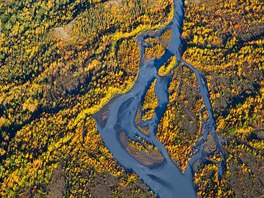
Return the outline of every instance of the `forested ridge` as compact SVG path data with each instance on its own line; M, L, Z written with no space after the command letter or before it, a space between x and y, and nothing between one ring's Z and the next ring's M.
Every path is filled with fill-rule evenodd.
M124 93L132 87L139 70L140 53L136 40L137 35L148 30L154 30L167 24L172 18L172 0L75 0L29 0L19 1L0 1L0 162L0 197L56 197L77 197L81 196L88 197L127 197L155 197L154 193L133 173L125 171L115 160L103 143L92 115L117 94ZM263 197L263 182L264 84L263 46L264 18L263 13L264 5L262 0L212 0L187 0L185 4L185 14L182 37L184 45L182 46L183 58L199 69L207 78L211 100L217 122L217 131L227 157L227 169L221 182L217 177L217 164L221 162L219 154L215 153L207 160L214 162L205 164L197 162L195 172L194 183L199 197ZM204 106L198 92L194 74L181 65L171 70L176 60L173 58L158 71L161 76L171 72L174 76L169 88L169 103L158 129L157 137L165 146L174 162L184 171L195 143L200 136L201 120L207 118L199 110ZM151 46L146 49L146 56L144 61L161 56L167 47L171 32L166 30L159 39L151 38L147 40ZM154 83L148 91L143 104L144 111L142 118L146 120L153 117L153 111L157 105L157 99L154 92ZM131 148L145 149L139 144L131 141ZM207 149L214 151L215 143L209 141Z

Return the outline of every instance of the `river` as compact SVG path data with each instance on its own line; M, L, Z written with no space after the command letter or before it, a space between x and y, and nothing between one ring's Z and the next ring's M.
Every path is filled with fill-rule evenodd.
M106 146L118 162L128 170L132 170L155 192L157 196L164 198L180 197L189 198L196 197L196 193L193 184L193 164L199 159L204 157L203 147L210 132L214 138L218 151L222 153L223 159L218 171L220 179L223 173L225 165L225 159L222 148L216 133L216 126L212 108L210 101L206 79L199 70L195 69L192 65L183 60L180 52L182 27L184 15L184 5L182 0L174 0L174 15L172 21L167 25L160 29L153 31L148 31L138 35L137 42L140 48L140 58L139 73L136 81L131 90L124 94L117 95L110 100L101 110L94 114L98 130ZM173 163L164 146L156 137L156 132L160 121L167 107L168 101L168 88L172 78L172 73L165 76L159 76L157 70L173 56L176 56L177 60L176 67L181 63L194 72L196 76L200 92L208 114L208 120L204 121L204 128L202 138L195 146L197 151L192 157L184 173ZM147 47L145 39L159 37L162 33L168 29L172 29L172 34L168 48L160 58L152 59L144 63L145 48ZM145 95L154 80L156 80L155 89L155 94L158 100L158 105L155 110L155 114L153 118L147 121L140 120L136 121L138 111L141 107ZM139 153L128 146L128 140L132 140L138 142L146 141L156 147L161 155L161 157L148 156L144 152ZM149 132L148 136L141 129L146 127Z

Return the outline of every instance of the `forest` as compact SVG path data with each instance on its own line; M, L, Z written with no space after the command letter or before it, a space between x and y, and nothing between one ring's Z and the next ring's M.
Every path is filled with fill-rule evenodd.
M138 34L164 26L171 20L173 11L172 0L52 0L26 0L22 1L8 0L0 0L0 197L102 197L150 197L156 196L135 173L125 170L115 159L103 143L92 115L117 94L125 93L133 86L139 70L140 52L136 40ZM264 123L264 18L263 14L264 4L262 0L187 0L185 6L182 37L184 45L182 47L183 58L200 70L207 79L210 96L217 124L217 132L227 157L227 169L221 181L217 177L217 165L221 161L217 152L209 158L215 163L204 164L196 163L194 182L198 197L263 197ZM158 127L157 137L165 146L171 158L183 172L188 162L192 148L200 136L201 120L207 118L199 110L203 108L201 97L197 92L197 85L194 74L181 65L174 67L176 61L174 57L157 72L161 75L174 74L169 89L169 105ZM167 47L171 32L166 30L159 39L149 38L150 47L146 49L145 61L161 56ZM154 90L155 81L144 98L142 119L152 118L157 102ZM141 150L142 145L131 142L131 148ZM209 140L208 150L215 150L215 143Z

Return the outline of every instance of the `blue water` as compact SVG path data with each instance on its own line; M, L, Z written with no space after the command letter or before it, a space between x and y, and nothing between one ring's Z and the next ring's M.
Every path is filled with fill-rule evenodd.
M184 14L184 8L183 1L179 0L174 0L174 16L171 22L166 26L154 32L146 32L138 35L137 42L140 48L141 55L140 59L139 72L136 82L129 92L114 97L98 112L94 116L97 124L97 128L106 146L118 162L127 169L136 173L158 196L166 198L174 197L187 198L197 197L193 185L193 164L199 159L203 158L203 147L208 134L212 134L216 143L218 151L223 153L221 145L218 140L217 136L215 132L216 126L208 92L207 83L205 78L200 71L196 69L191 65L182 59L180 51L181 41L181 31ZM209 119L205 121L202 139L196 145L198 151L191 159L184 173L174 164L163 145L157 140L156 135L157 128L161 118L166 110L168 102L168 88L172 79L172 75L163 76L159 76L157 71L161 66L169 60L171 56L176 56L177 60L176 66L182 63L195 73L200 92L207 111ZM146 140L158 149L163 158L162 162L156 163L155 166L148 166L140 161L134 156L129 153L121 138L121 134L125 134L126 137L134 141L139 141L138 136L142 140ZM144 53L146 46L145 39L158 37L168 29L172 29L172 34L170 43L164 54L160 58L152 59L144 63ZM139 127L135 123L136 112L141 108L142 102L147 91L152 83L156 79L155 89L154 89L158 102L153 119L147 121L139 120ZM222 164L219 168L219 177L221 177L225 163L224 154ZM149 131L148 136L139 129L143 127L147 127Z

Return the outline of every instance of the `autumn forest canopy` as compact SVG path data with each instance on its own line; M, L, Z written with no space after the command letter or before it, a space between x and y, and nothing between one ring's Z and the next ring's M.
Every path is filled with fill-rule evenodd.
M162 27L169 23L173 16L173 0L46 0L0 0L0 197L101 197L102 193L106 197L155 197L154 193L135 173L127 171L116 161L103 143L92 115L102 108L115 95L125 93L132 87L139 72L140 50L136 40L138 34ZM220 182L216 175L220 157L218 153L211 155L209 160L214 163L196 163L194 183L198 197L263 197L264 105L264 34L263 0L187 0L185 4L181 51L184 59L200 70L206 78L217 127L217 133L226 154L226 172ZM164 145L173 161L183 171L186 167L193 147L198 139L202 121L206 116L199 110L204 107L194 75L191 71L181 65L173 69L177 60L173 57L159 69L158 74L162 76L171 72L173 76L169 89L169 103L158 127L157 138ZM172 31L167 30L158 38L148 38L147 42L152 46L146 48L144 62L161 56L167 50ZM155 80L144 97L142 119L147 120L153 116L158 103L154 88ZM129 142L131 149L143 150L149 147L136 142ZM209 140L206 148L212 152L215 148L215 143Z

